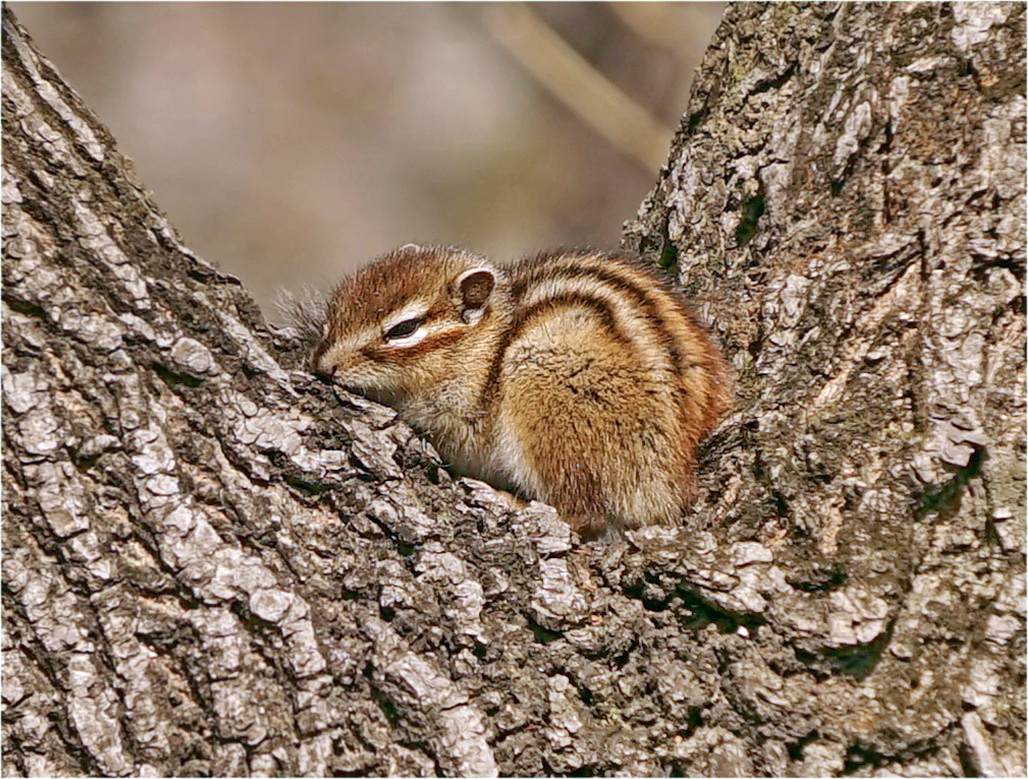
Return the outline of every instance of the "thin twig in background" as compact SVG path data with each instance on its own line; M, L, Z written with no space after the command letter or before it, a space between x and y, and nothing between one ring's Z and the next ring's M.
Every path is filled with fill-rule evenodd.
M524 3L498 3L489 5L485 12L486 23L490 34L505 48L547 89L592 128L623 152L634 158L649 170L657 171L665 163L674 131L663 124L619 89L589 63Z
M667 3L617 2L607 3L607 8L626 26L635 34L652 45L677 55L682 52L680 26L675 24L671 17L674 7Z

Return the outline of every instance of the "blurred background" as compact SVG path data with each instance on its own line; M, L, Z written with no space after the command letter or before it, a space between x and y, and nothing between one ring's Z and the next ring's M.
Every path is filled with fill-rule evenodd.
M278 319L271 303L279 288L331 287L342 275L381 253L406 242L460 244L502 261L557 245L615 248L624 221L632 217L653 185L687 101L690 82L723 12L723 3L12 3L11 7L46 56L106 123L188 245L215 265L240 277L271 319Z

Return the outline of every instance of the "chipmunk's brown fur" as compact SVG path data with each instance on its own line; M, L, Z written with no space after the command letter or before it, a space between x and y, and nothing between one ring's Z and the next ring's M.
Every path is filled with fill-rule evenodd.
M317 371L395 408L412 426L427 434L455 471L548 502L580 533L679 521L694 481L697 444L729 406L730 392L725 365L716 346L672 288L639 264L620 256L589 251L545 253L504 268L462 249L408 245L386 255L339 286L329 306L324 340L313 357Z

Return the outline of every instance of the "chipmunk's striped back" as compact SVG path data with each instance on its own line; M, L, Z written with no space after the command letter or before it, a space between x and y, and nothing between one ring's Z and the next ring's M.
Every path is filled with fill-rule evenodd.
M456 470L553 504L575 528L585 532L678 521L693 484L697 444L729 405L728 379L721 355L674 290L642 266L621 256L592 252L549 252L502 269L459 249L409 246L388 255L339 287L330 307L326 337L315 356L316 368L344 383L392 405L413 425L428 434Z

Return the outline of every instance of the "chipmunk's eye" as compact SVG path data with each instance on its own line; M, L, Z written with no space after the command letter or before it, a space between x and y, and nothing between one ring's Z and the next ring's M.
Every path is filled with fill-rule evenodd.
M414 319L405 320L391 327L383 336L385 340L391 340L408 336L416 332L423 322L424 318L412 318Z

